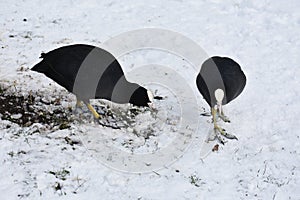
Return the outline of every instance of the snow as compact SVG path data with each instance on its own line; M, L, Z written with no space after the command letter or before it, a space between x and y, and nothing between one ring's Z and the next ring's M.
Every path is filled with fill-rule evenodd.
M43 94L46 99L61 98L63 108L75 107L75 97L67 92L44 76L27 70L38 62L40 53L68 44L85 43L100 46L122 33L143 28L153 28L173 31L193 40L209 55L223 55L231 57L241 65L247 77L247 83L244 91L238 98L224 108L232 123L223 125L230 133L234 133L240 140L229 141L216 152L212 152L207 156L203 156L203 140L211 129L208 117L194 116L203 111L202 106L208 111L208 106L197 91L194 83L197 72L189 62L170 52L154 49L145 49L129 52L119 58L128 79L143 84L164 97L165 101L157 101L158 119L153 118L148 110L138 115L135 124L127 129L118 130L100 126L88 117L81 121L75 120L69 129L50 129L45 125L37 123L25 128L5 120L0 120L0 199L140 199L144 200L159 199L300 199L299 185L300 175L300 143L297 117L300 113L299 98L299 78L300 15L299 11L300 2L295 0L281 1L277 0L231 1L186 0L121 1L70 0L65 1L15 0L8 2L0 1L0 86L10 87L9 91L27 96L29 92ZM150 154L164 147L170 147L169 154ZM144 133L152 127L151 136L147 139L133 132ZM126 112L129 107L113 105L113 110ZM151 75L144 75L143 70L145 65L151 65L147 70ZM158 68L170 75L163 76L156 72ZM176 145L180 147L187 141L186 149L175 149ZM165 84L154 84L157 80L164 81ZM181 133L183 125L191 125ZM80 142L71 145L68 139ZM125 47L120 43L120 51ZM22 117L18 113L14 118Z

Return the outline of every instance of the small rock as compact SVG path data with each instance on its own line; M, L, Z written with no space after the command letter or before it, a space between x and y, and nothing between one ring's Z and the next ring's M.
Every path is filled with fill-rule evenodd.
M219 145L217 144L213 147L212 151L215 152L219 150Z
M22 114L18 113L20 114L15 114L11 115L11 118L14 119L20 119L22 116Z

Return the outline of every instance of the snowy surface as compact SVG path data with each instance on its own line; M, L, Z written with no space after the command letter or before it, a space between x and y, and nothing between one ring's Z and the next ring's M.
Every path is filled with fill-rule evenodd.
M30 91L42 93L48 98L59 96L63 99L62 107L75 107L75 97L42 75L27 70L38 62L40 53L68 44L86 43L98 46L114 36L131 30L151 27L167 29L178 32L195 41L210 55L226 55L239 62L246 74L248 81L244 92L234 101L224 108L232 123L225 127L238 137L239 141L230 141L204 158L200 154L202 147L202 139L211 128L208 117L198 117L199 129L193 136L193 141L180 159L164 168L145 173L128 173L121 165L125 163L117 159L119 166L110 167L111 160L106 163L99 158L108 152L101 152L104 143L108 142L122 152L130 151L136 154L142 153L146 154L169 143L172 139L177 137L177 124L180 119L180 111L176 110L177 99L181 94L172 95L170 91L158 88L158 95L166 96L166 100L158 104L161 116L155 121L147 111L137 116L137 122L144 122L153 128L151 135L146 141L129 129L117 130L100 126L92 120L72 123L70 129L50 130L45 125L37 124L27 127L22 127L5 120L0 121L0 199L138 199L142 200L161 199L300 199L300 135L297 117L300 113L299 97L300 55L300 2L296 0L216 1L181 0L123 1L98 1L94 0L78 1L0 1L0 85L11 86L10 90L25 95ZM154 63L171 66L185 77L191 75L187 82L192 88L197 74L190 74L188 64L163 52L146 50L125 55L119 59L125 71L130 78L130 70L139 65ZM193 93L200 105L191 105L191 109L198 109L200 113L203 106L208 111L208 106L199 94ZM135 130L142 132L145 127L138 123L133 126ZM81 142L71 145L66 138ZM162 135L157 130L165 130ZM132 78L139 82L138 76Z

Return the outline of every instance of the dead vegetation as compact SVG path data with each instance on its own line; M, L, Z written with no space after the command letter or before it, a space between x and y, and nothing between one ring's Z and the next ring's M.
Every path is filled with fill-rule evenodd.
M0 116L2 120L7 120L17 124L23 127L28 127L35 123L47 124L53 126L51 127L57 126L61 129L65 129L70 127L69 123L72 121L71 114L71 110L63 109L60 102L60 99L55 99L54 101L50 102L45 101L43 97L39 94L31 95L33 94L24 95L10 92L0 86Z

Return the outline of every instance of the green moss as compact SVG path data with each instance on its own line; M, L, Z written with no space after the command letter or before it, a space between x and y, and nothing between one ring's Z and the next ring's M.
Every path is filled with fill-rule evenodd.
M192 175L188 178L190 178L190 183L195 186L198 187L200 187L200 185L198 184L201 179L199 178L195 175Z

